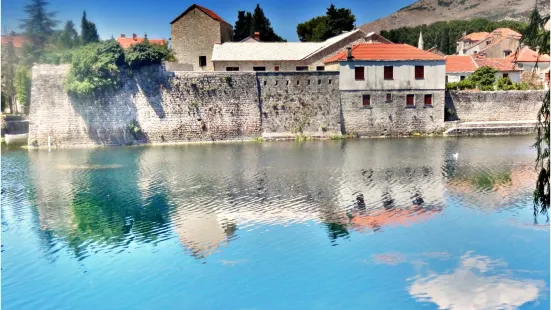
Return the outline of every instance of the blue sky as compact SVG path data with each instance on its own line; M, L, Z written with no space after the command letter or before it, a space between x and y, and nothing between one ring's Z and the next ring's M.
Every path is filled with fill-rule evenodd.
M50 0L50 10L58 12L57 18L61 21L73 20L80 30L80 21L83 9L87 11L87 15L90 20L96 23L100 37L106 39L124 33L128 35L135 33L142 37L145 32L149 38L170 38L170 22L194 2L178 0L149 0L131 1L109 0ZM324 15L327 7L332 3L339 7L350 8L355 15L357 26L378 19L416 1L414 0L336 0L332 1L318 0L276 0L272 1L246 0L201 0L196 3L212 10L218 14L229 23L234 25L238 10L253 11L257 3L262 7L266 15L270 20L276 33L290 41L298 41L296 30L296 25L319 15ZM19 19L26 17L22 8L29 0L3 0L1 4L2 22L2 31L19 31Z

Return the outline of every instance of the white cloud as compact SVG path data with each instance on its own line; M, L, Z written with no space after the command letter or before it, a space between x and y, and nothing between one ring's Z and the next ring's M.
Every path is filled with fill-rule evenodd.
M529 280L513 279L507 276L511 274L511 270L507 270L501 275L486 275L485 273L499 266L505 266L504 262L496 261L484 256L471 256L471 251L462 256L460 265L453 273L437 274L422 278L418 276L409 289L409 293L420 301L432 302L438 305L440 309L513 309L525 303L536 300L545 286L545 282L541 280Z

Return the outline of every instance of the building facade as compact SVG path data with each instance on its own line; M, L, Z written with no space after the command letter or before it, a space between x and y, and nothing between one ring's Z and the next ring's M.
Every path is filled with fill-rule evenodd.
M501 58L506 57L513 53L518 49L522 35L514 30L507 28L499 28L490 33L482 32L472 33L468 35L464 34L462 38L457 43L457 55L467 55L480 54L490 58Z
M214 71L214 66L212 60L213 45L227 42L231 42L233 33L232 26L211 10L205 8L194 4L186 10L171 22L171 47L174 52L176 58L179 63L191 65L194 71Z
M446 83L457 82L463 80L475 72L479 67L488 66L493 68L496 70L495 77L496 81L503 77L509 77L511 81L515 83L521 81L521 74L522 70L518 68L507 58L489 58L477 55L465 55L461 56L455 55L445 56L446 62Z
M433 132L443 129L444 102L445 96L445 58L405 44L360 44L325 60L326 64L338 63L340 72L339 85L343 117L346 121L345 132L357 134L361 136L399 135L406 135L416 132Z

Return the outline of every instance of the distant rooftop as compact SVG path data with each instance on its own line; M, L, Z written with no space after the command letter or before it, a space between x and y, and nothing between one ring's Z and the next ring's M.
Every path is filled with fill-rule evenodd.
M26 40L23 36L10 36L2 35L1 38L1 45L5 45L9 42L11 41L14 47L17 48L21 48Z
M444 57L433 53L422 50L407 44L390 44L376 43L372 44L362 43L363 44L358 44L352 47L351 52L354 60L379 61L397 61L420 60L427 60L431 61L436 60L444 60ZM327 59L323 62L329 63L346 60L347 56L347 51L343 51Z
M137 37L134 33L132 37L126 37L126 35L122 33L120 37L116 39L119 44L120 44L122 48L127 48L135 44L142 43L145 39L145 37ZM148 41L152 44L156 44L165 45L167 40L163 39L149 39L148 37Z

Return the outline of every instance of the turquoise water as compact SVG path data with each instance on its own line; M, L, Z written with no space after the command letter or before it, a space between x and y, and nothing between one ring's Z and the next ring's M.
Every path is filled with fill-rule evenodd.
M490 137L480 138L385 139L231 144L35 151L2 148L2 309L458 309L508 308L549 309L550 240L549 225L543 215L535 226L530 195L535 181L533 137Z

